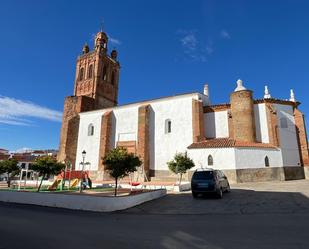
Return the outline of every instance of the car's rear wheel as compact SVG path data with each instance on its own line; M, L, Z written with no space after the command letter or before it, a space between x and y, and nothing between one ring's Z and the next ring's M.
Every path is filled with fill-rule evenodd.
M192 192L192 194L193 198L197 198L198 197L198 193L194 192Z
M228 193L232 192L231 191L229 183L226 189L227 194Z
M223 197L223 193L222 188L219 188L217 191L217 198L220 199Z

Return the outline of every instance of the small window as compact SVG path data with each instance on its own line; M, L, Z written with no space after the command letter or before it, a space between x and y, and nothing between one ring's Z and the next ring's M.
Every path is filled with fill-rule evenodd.
M266 156L264 160L265 162L265 167L269 167L270 165L268 156Z
M88 78L92 78L93 76L93 66L92 63L89 67L88 72Z
M166 135L167 133L171 133L172 125L171 120L167 119L165 122L165 131Z
M94 133L94 128L93 124L89 124L88 129L88 136L92 136Z
M82 81L84 78L84 68L81 68L79 74L79 81Z
M280 127L283 128L288 128L288 123L287 118L283 117L281 118L280 119Z
M102 79L105 80L107 79L107 67L105 64L103 67L102 75Z
M208 166L213 166L213 158L210 154L208 157Z

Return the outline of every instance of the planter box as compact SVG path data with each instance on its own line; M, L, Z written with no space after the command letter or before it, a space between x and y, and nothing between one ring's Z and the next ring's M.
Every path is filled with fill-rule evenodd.
M174 187L174 191L177 192L187 191L191 190L191 183L187 182L183 182L183 183L180 184L182 185L175 185Z
M51 207L65 208L68 209L90 211L104 212L108 212L127 209L151 200L159 198L166 195L166 190L162 189L161 190L157 190L134 195L129 196L109 197L73 194L57 193L41 193L9 191L0 191L0 201L5 202L36 205Z

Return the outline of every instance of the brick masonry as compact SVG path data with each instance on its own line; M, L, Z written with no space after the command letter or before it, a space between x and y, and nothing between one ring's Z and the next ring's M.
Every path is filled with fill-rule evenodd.
M231 111L229 108L227 111L228 124L229 138L235 139L234 138L234 132L233 121Z
M76 154L78 137L79 125L79 114L80 112L92 110L94 104L93 99L85 96L71 96L65 98L65 101L62 122L60 142L60 146L57 160L63 162L61 161L70 160L74 170L75 166Z
M107 55L107 44L108 36L103 32L98 32L95 39L95 46L93 50L89 52L89 48L87 49L84 47L82 55L78 56L76 66L74 90L74 96L66 97L64 105L64 109L62 122L60 142L58 157L58 161L69 160L72 164L74 169L75 165L79 125L79 113L82 112L112 107L117 105L119 76L120 65L117 59L117 52L113 50L111 56ZM104 138L103 144L101 150L106 151L110 139ZM103 119L104 129L108 132L110 124L105 124Z
M135 154L137 153L136 142L137 141L118 141L116 146L119 147L125 148L126 149L128 153L131 153Z
M255 126L254 111L253 104L252 91L248 90L244 90L240 91L233 92L230 96L231 106L231 111L233 126L233 135L236 140L244 141L249 142L255 142L256 140Z
M104 157L107 153L110 150L111 146L112 118L112 111L107 111L109 112L106 112L102 115L101 124L100 140L99 157L99 162L98 169L102 171L104 170L103 159Z
M137 149L137 153L140 158L143 162L144 172L148 179L150 176L150 171L149 150L149 122L150 116L149 118L150 110L150 105L144 105L139 107L138 112L138 136Z
M267 103L267 102L265 103L266 107L266 113L268 130L269 138L269 143L277 147L281 146L280 145L279 136L279 131L277 113L272 103Z
M193 99L192 102L192 122L193 138L193 142L198 142L204 140L205 140L204 129L204 122L203 113L204 113L203 109L203 105L202 101L197 100Z
M296 128L298 142L300 154L300 157L301 165L305 166L309 166L309 162L308 145L306 130L306 128L303 114L299 109L295 108L294 111L295 124Z

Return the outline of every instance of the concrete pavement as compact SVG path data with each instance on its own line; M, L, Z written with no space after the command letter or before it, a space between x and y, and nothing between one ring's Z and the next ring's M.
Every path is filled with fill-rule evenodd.
M231 194L226 194L222 200L210 199L193 199L190 194L171 195L124 211L108 214L74 211L69 210L0 203L0 249L21 249L88 248L92 249L103 248L147 248L180 249L184 248L231 249L293 249L297 248L304 249L309 248L309 241L308 237L309 225L308 198L309 181L256 184L243 184L235 186Z

